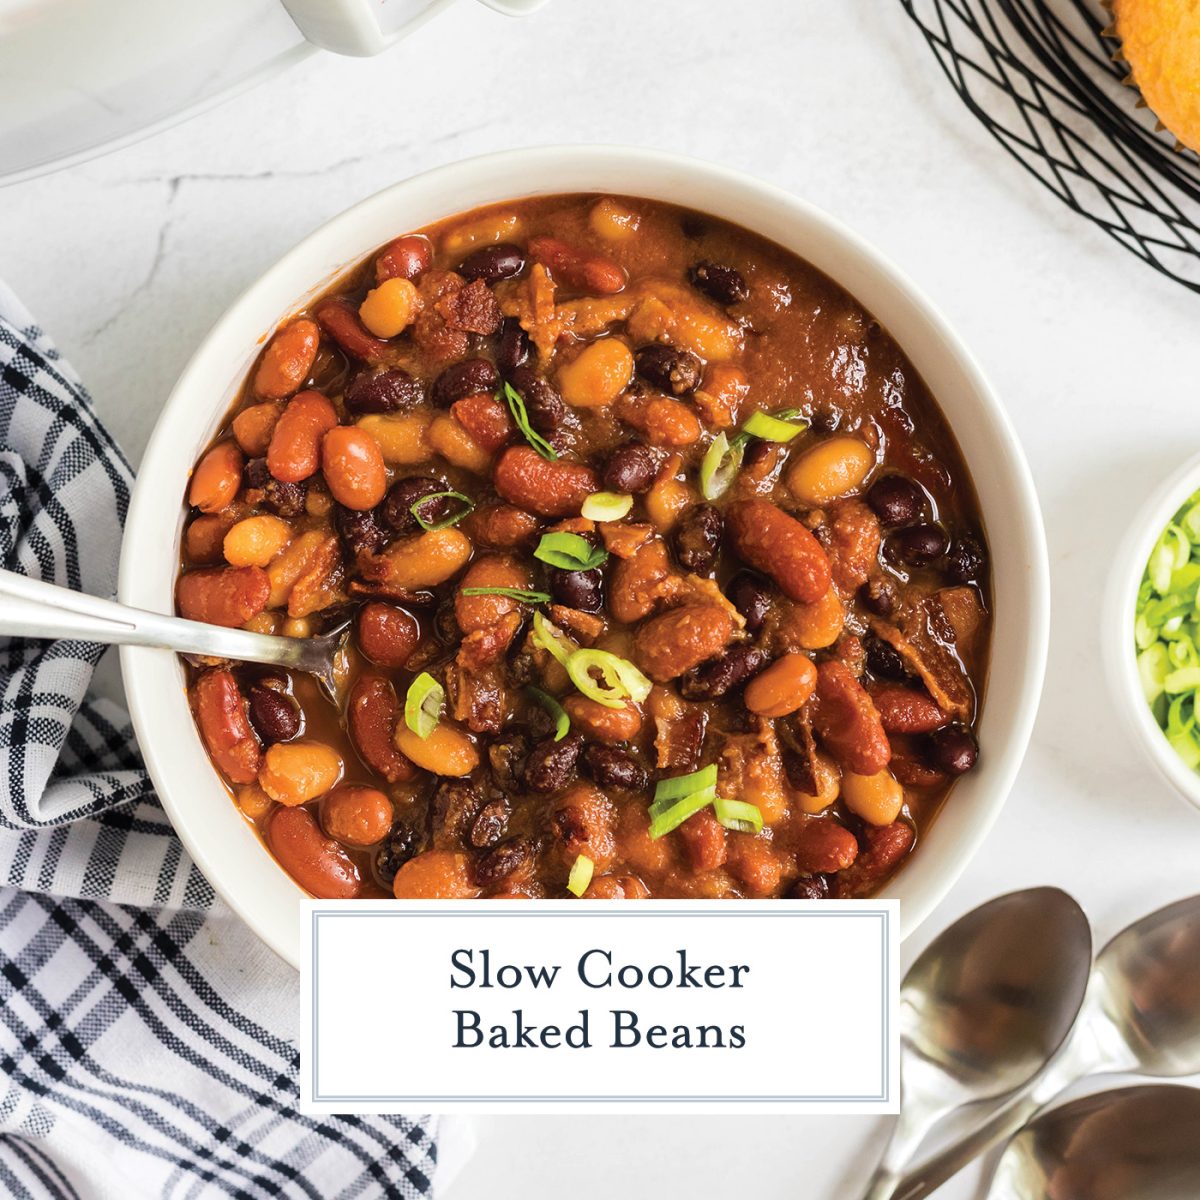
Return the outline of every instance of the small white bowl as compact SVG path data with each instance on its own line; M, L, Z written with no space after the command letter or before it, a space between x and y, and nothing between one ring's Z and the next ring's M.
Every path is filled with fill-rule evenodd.
M1101 634L1105 667L1117 709L1129 731L1162 777L1193 805L1200 808L1200 774L1188 767L1170 745L1148 706L1137 669L1134 636L1136 599L1152 549L1177 510L1200 486L1200 453L1188 460L1153 492L1137 514L1119 546L1104 597Z
M990 544L995 615L990 673L978 733L982 748L978 767L963 780L886 893L901 900L902 935L912 932L950 888L990 829L1010 790L1028 743L1042 686L1048 645L1049 581L1044 533L1032 480L1009 419L969 353L931 302L888 260L837 221L789 193L734 171L649 150L599 146L570 146L514 150L447 166L394 185L336 217L285 255L230 307L198 349L174 388L147 448L129 510L118 592L124 603L170 614L184 517L183 495L192 464L222 422L263 339L279 321L322 292L338 274L398 234L482 205L539 194L586 192L630 194L689 206L738 223L787 247L838 282L883 324L918 369L954 429L978 492ZM300 890L276 864L230 801L203 749L188 708L182 664L173 654L142 648L123 648L121 657L134 726L159 796L189 852L220 894L272 948L293 964L298 960Z

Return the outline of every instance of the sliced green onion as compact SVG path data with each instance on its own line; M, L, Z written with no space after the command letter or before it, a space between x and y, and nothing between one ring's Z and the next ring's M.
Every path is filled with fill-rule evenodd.
M757 833L763 829L763 817L759 808L748 802L718 797L714 799L714 813L719 823L727 829L735 831Z
M504 381L502 395L498 395L496 399L505 399L515 422L522 435L540 456L550 461L557 460L558 454L554 447L534 429L530 423L524 399L520 394L509 382Z
M656 814L652 812L649 833L651 840L657 840L675 829L690 817L701 811L714 801L714 796L707 789L671 802L667 807Z
M708 500L718 499L728 489L741 466L743 452L741 444L731 446L728 437L721 432L711 443L702 460L699 475L702 495Z
M577 649L569 658L565 664L569 676L580 692L606 707L621 708L631 699L638 703L646 698L652 685L648 679L631 663L610 652L594 649ZM599 672L600 680L593 678L592 671Z
M531 685L526 689L547 711L555 721L555 742L561 741L567 734L570 728L570 718L557 699L541 689Z
M448 490L426 495L410 506L410 512L422 529L426 531L435 531L447 528L457 524L472 512L475 506L473 501L467 496L456 491ZM430 502L441 499L453 499L461 502L464 507L438 522L429 522L422 517L419 510Z
M532 590L493 586L485 587L472 587L460 589L460 594L465 596L488 595L499 595L515 600L528 603L548 603L552 597L546 593Z
M590 570L603 564L609 557L607 550L594 546L582 536L568 532L555 532L542 535L533 557L555 567L571 571Z
M409 729L423 739L428 738L440 720L446 699L444 687L428 672L421 672L408 687L405 704L405 722Z
M560 664L566 667L568 660L579 648L577 644L540 612L535 612L533 619L533 627L531 638L535 645L551 654Z
M788 420L785 414L774 416L761 412L754 412L742 428L741 435L778 443L786 443L808 427L806 422Z
M715 793L718 771L715 763L686 775L671 777L659 781L656 786L654 797L656 803L678 799L709 788Z
M576 859L570 871L567 884L567 890L577 897L582 897L590 884L594 871L594 862L588 857L581 854Z
M581 508L581 514L584 518L599 522L608 522L620 520L629 514L633 506L633 497L629 495L609 492L595 492L586 497Z

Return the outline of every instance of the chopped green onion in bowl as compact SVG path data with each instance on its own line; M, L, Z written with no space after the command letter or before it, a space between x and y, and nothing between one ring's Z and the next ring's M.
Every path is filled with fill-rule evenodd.
M743 801L718 797L714 801L714 812L718 822L725 828L733 831L754 833L756 834L762 830L764 823L761 811L756 805Z
M534 553L534 557L552 566L569 571L586 571L602 565L609 557L607 550L594 546L582 536L569 532L553 532L542 535Z
M504 381L502 392L498 394L497 399L507 401L510 412L521 434L532 448L542 457L550 461L557 461L558 454L554 447L533 428L529 419L524 398L509 382Z
M443 712L446 698L444 687L429 672L421 672L412 682L408 689L405 702L404 719L408 728L420 738L427 739L439 722Z
M719 433L709 446L701 462L699 477L702 495L707 500L717 499L727 491L740 469L743 455L743 445L736 442L731 445L725 433Z
M555 722L555 730L554 741L559 742L566 736L570 729L570 717L556 698L539 688L529 684L526 690L550 715Z
M594 873L594 863L592 859L581 854L576 859L570 871L567 884L567 890L577 897L582 897L590 884Z
M410 512L423 531L437 531L454 526L472 512L475 506L471 498L453 489L424 495L410 506ZM443 499L457 500L463 506L439 521L429 521L422 516L420 510L428 504Z
M464 596L496 595L531 604L548 603L551 599L550 594L539 591L498 586L483 586L479 587L469 587L460 589L460 594Z
M650 680L632 663L608 651L588 648L575 650L564 664L571 680L582 694L609 708L623 708L629 700L639 703L645 700L652 687Z
M609 492L595 492L586 497L581 507L581 517L601 523L620 520L629 514L633 506L633 499L631 495Z
M759 412L754 412L744 425L739 438L751 437L778 443L786 443L809 427L807 420L801 419L798 410L787 410L776 415Z
M573 640L540 612L535 612L531 637L534 645L546 651L558 662L565 667L570 657L580 648Z

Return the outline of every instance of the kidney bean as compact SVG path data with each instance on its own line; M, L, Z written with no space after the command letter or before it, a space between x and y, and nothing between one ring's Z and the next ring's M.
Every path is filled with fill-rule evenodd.
M499 843L475 862L473 874L474 880L479 887L487 889L493 888L530 865L534 856L535 844L530 838L516 837Z
M416 777L416 770L394 745L394 731L401 717L401 709L392 685L384 678L373 675L362 675L352 686L347 703L347 724L352 743L365 764L390 783L406 782Z
M628 741L636 737L642 727L643 719L638 709L629 703L617 708L606 706L591 698L576 694L569 697L562 703L571 720L573 728L577 728L589 737L608 744Z
M390 486L380 507L380 517L392 531L398 534L409 534L418 532L421 528L411 508L424 498L448 490L448 485L442 480L431 476L421 475L399 479ZM422 504L418 510L427 524L436 524L447 517L453 509L453 501L447 497Z
M603 294L613 294L623 290L627 281L626 271L612 260L602 255L591 253L555 238L535 237L529 242L529 256L547 267L557 282L575 291Z
M261 567L220 567L194 570L180 576L175 592L180 615L188 619L229 627L240 627L266 608L270 594L270 579Z
M952 776L964 774L975 767L978 757L978 745L971 731L962 725L955 724L946 726L930 734L927 745L926 759L934 769Z
M394 895L399 899L462 899L479 897L480 889L472 880L470 860L466 854L443 850L429 850L415 856L399 868L393 881Z
M462 528L475 543L502 549L515 549L529 545L540 527L539 521L534 515L512 505L498 503L478 507L462 524Z
M490 393L480 393L463 398L452 405L452 415L467 432L475 443L481 447L490 457L513 439L516 429L507 406Z
M699 260L688 269L688 277L691 284L719 305L727 306L746 300L749 295L749 289L742 275L736 268L706 260Z
M847 828L828 817L806 819L800 830L794 848L797 867L806 874L823 874L841 871L850 866L858 856L859 850L857 839Z
M876 480L866 492L867 502L885 527L895 527L912 524L920 519L927 509L928 499L922 488L909 478L899 474L887 474Z
M692 603L682 605L648 621L640 627L634 639L636 657L643 670L656 682L665 682L675 678L720 653L732 639L735 629L733 619L725 609L709 604Z
M502 377L509 378L513 371L527 362L532 352L532 343L517 317L506 317L502 323L495 353L495 363Z
M539 793L549 793L563 788L574 779L577 765L583 748L583 738L578 734L571 734L557 743L551 738L544 739L536 744L528 755L524 775L525 786L531 791Z
M262 682L256 682L247 689L249 719L264 744L289 741L299 735L302 723L300 711L295 702L285 691Z
M720 657L692 669L681 677L678 685L680 694L687 700L704 700L719 699L747 683L766 663L767 655L757 647L746 645L733 646Z
M321 302L313 312L321 327L348 355L373 365L386 361L389 354L389 348L386 342L376 337L366 329L354 307L344 298L333 298Z
M649 490L654 482L659 466L657 454L642 442L627 442L618 447L610 454L604 469L603 480L605 488L611 491L628 494L641 494Z
M889 617L895 612L899 602L898 590L894 581L886 577L881 576L868 580L859 590L858 595L863 605L869 612L882 617Z
M383 792L367 786L340 784L330 791L321 801L320 810L321 825L326 833L344 845L356 847L368 847L381 842L391 829L394 815L392 803Z
M745 627L748 632L755 633L762 627L771 603L769 585L766 580L752 571L743 570L736 573L729 581L724 590L726 596L745 620Z
M828 897L829 887L827 879L821 875L813 875L796 880L791 886L788 891L789 898L801 900L822 900Z
M815 691L818 672L811 660L804 654L790 653L779 658L749 683L745 695L745 705L749 711L770 718L781 717L801 709Z
M301 808L280 808L271 816L266 829L267 845L276 859L295 882L318 899L354 899L362 891L362 880L357 866L337 843L324 835L308 811Z
M403 609L381 602L369 602L359 612L357 618L357 643L363 654L376 665L396 669L404 668L420 640L420 628L415 618Z
M380 553L388 543L388 535L379 522L376 510L356 511L340 505L335 506L334 515L336 529L343 543L350 552L356 555L361 552L376 554Z
M262 761L262 751L248 715L246 703L231 672L223 668L206 671L197 678L191 689L192 708L205 745L215 765L231 783L250 783L256 780Z
M982 545L976 537L970 534L963 534L956 538L945 555L944 568L951 579L961 585L976 582L981 578L986 560L986 554Z
M502 796L496 796L485 803L471 824L468 837L469 844L478 849L485 849L496 845L503 836L506 830L510 812L508 801Z
M832 895L837 898L852 898L866 895L874 890L910 850L915 840L915 831L904 821L898 821L882 827L868 825L863 829L861 850L854 864L833 879Z
M324 435L339 425L337 413L330 401L319 392L310 390L299 393L288 404L276 425L266 455L267 468L271 476L284 482L299 483L316 473L321 461L321 445Z
M703 365L698 356L687 350L659 343L652 343L639 348L634 355L637 373L658 389L676 397L690 394L701 382Z
M439 408L448 408L458 400L480 393L494 393L500 385L499 373L492 362L483 358L469 358L453 364L445 368L434 382L431 392L432 403Z
M525 256L521 248L511 243L502 242L480 247L468 255L458 267L458 273L470 281L481 279L490 284L518 276L525 269Z
M383 844L378 848L373 858L373 867L377 880L390 890L396 874L400 867L414 856L419 848L419 840L417 834L411 827L397 822L392 828Z
M622 788L639 792L648 786L647 772L632 754L617 747L592 742L586 747L583 757L584 767L595 783L603 788Z
M758 499L736 501L726 512L735 550L749 565L770 576L789 599L809 603L821 599L829 589L832 579L830 564L824 551L808 529L769 501Z
M267 399L282 399L291 395L301 387L311 372L319 345L320 333L316 323L301 317L278 329L268 344L256 371L254 383L255 393Z
M932 524L920 524L896 531L887 538L885 545L886 552L892 560L907 566L919 567L928 565L942 556L949 547L949 540L945 532L940 526Z
M354 414L376 414L411 410L424 402L424 389L421 383L406 371L400 368L392 368L377 372L363 371L356 374L347 387L343 397L346 408Z
M861 775L873 775L887 766L890 759L890 746L879 715L869 695L844 663L830 659L817 668L816 707L813 718L813 726L822 742L843 768Z
M374 508L383 498L387 488L387 471L379 446L370 435L354 426L339 425L325 433L322 444L322 467L325 480L335 500L347 508L357 511L363 511Z
M415 280L431 265L433 258L433 248L428 238L421 235L405 235L388 243L376 258L375 271L377 283L392 278Z
M677 559L684 568L694 574L711 577L715 572L724 530L724 520L719 510L711 504L701 503L692 506L683 513L674 532L674 546Z
M193 473L189 489L189 503L204 513L216 513L227 507L236 497L242 482L244 459L243 453L235 441L223 441L211 448L200 461Z
M589 467L561 460L551 461L542 458L531 446L514 446L503 452L495 467L493 485L502 498L513 504L545 517L563 517L577 514L586 496L598 490L598 482L594 472Z
M584 571L568 571L555 569L551 570L551 592L555 601L567 607L590 613L598 613L603 606L603 571L598 567Z
M928 733L940 728L949 720L932 698L913 688L892 684L874 687L870 692L884 729L890 734L896 733L903 734Z
M191 521L186 528L184 536L185 559L188 565L208 565L220 562L223 557L223 546L224 538L234 522L232 511L219 514L202 514Z

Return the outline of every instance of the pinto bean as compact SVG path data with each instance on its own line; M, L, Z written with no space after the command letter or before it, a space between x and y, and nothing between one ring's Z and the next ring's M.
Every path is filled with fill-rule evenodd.
M791 653L783 655L749 683L745 695L745 703L749 711L771 718L781 717L801 709L815 691L817 672L811 660L805 654Z
M819 442L800 456L789 470L787 478L788 488L799 502L809 508L817 508L857 491L875 464L874 454L859 438L848 436L836 436Z
M466 854L445 850L428 850L414 857L400 867L395 876L393 888L396 899L464 899L479 897L481 889L473 882L469 858Z
M227 507L236 497L241 485L245 459L240 448L235 441L223 441L211 448L200 461L193 473L189 489L189 503L204 513L216 513Z
M692 603L682 605L648 621L638 630L634 640L635 655L643 670L655 681L664 682L677 677L720 653L731 641L735 631L734 620L727 611L714 605Z
M179 577L176 589L176 599L180 614L188 619L229 627L240 627L267 607L271 589L268 575L260 566L220 567L190 571Z
M488 629L500 623L507 615L520 612L520 602L507 596L493 594L481 595L464 595L462 589L480 587L501 587L515 589L528 589L531 581L528 570L510 555L492 554L480 558L473 563L463 578L454 602L455 617L461 630L465 633Z
M254 382L255 394L268 399L284 399L299 390L311 372L319 346L320 332L315 322L302 317L278 329L269 342L256 371Z
M873 775L885 768L890 760L890 744L871 698L846 665L835 659L821 663L817 671L816 706L813 719L814 728L823 743L844 769L860 775Z
M820 545L806 527L770 502L758 498L735 502L726 513L735 551L750 565L770 576L789 599L809 603L818 600L829 590L832 577L829 561Z
M410 761L395 747L394 733L401 716L400 706L391 683L379 676L363 675L356 680L350 692L347 708L347 723L352 743L365 764L390 783L406 782L414 778L417 772Z
M341 756L331 747L318 741L294 741L274 744L267 749L258 776L258 783L272 799L286 806L295 807L325 794L339 781L343 767Z
M592 253L555 238L543 236L531 239L529 246L530 257L548 268L556 281L575 291L606 295L623 291L627 281L626 271L612 260L602 255Z
M467 432L475 443L481 447L489 456L494 454L514 438L515 426L507 407L489 393L478 393L456 401L452 406L452 416Z
M262 751L249 718L246 703L231 672L223 668L206 671L197 678L191 689L192 708L208 753L219 770L233 783L250 783L256 780L262 761Z
M319 899L354 899L362 892L362 880L357 866L337 843L324 835L310 813L303 808L280 808L271 816L266 829L267 844L275 858L296 883Z
M589 467L561 460L551 461L542 458L531 446L514 446L503 452L495 467L493 484L498 494L510 503L544 517L563 517L577 514L585 498L599 489L596 475Z
M800 830L794 848L797 865L801 871L807 874L822 874L841 871L850 866L858 856L859 850L857 839L847 828L828 817L807 819Z
M390 832L394 816L392 803L384 793L374 788L356 785L340 784L323 798L320 807L321 824L326 833L344 845L356 847L367 847L379 843Z
M266 454L274 428L285 405L279 401L269 401L244 408L232 420L232 432L239 447L249 458L262 458Z
M376 441L367 433L353 426L340 425L326 431L322 443L322 467L326 483L335 500L349 509L362 511L374 508L383 498L387 488L387 471L382 454Z
M614 337L608 337L587 344L572 358L558 367L557 382L566 403L579 408L603 407L612 403L627 387L633 375L633 355L625 343Z
M899 685L885 685L872 688L870 694L878 712L884 729L890 734L928 733L945 725L949 719L932 698L915 689Z
M433 258L433 246L427 237L417 234L398 237L387 244L376 258L375 272L378 283L390 278L416 279L431 265Z
M396 727L395 740L397 748L417 766L436 775L457 778L469 775L479 763L479 755L471 739L458 728L443 721L425 738L421 738L402 722Z
M299 393L288 404L275 426L266 455L268 471L274 479L296 484L314 475L320 466L322 438L338 424L337 413L330 401L319 392L310 390Z
M528 545L541 527L536 516L512 505L497 503L477 508L462 524L462 528L472 540L479 544L500 549L516 549Z
M357 617L357 643L364 656L377 665L395 669L404 668L420 641L420 628L415 618L403 609L381 602L370 602L361 609Z
M589 697L574 694L565 700L563 705L574 726L598 741L609 744L630 741L639 734L643 721L642 715L635 706L627 704L619 708L608 707Z
M389 585L403 591L415 591L436 586L447 581L465 565L471 555L471 544L464 534L453 528L425 532L417 536L393 543L382 557L386 562L386 579Z
M615 410L622 421L641 431L652 445L662 447L680 447L692 445L698 441L702 432L700 422L694 411L686 404L667 397L646 393L624 397L615 405Z

